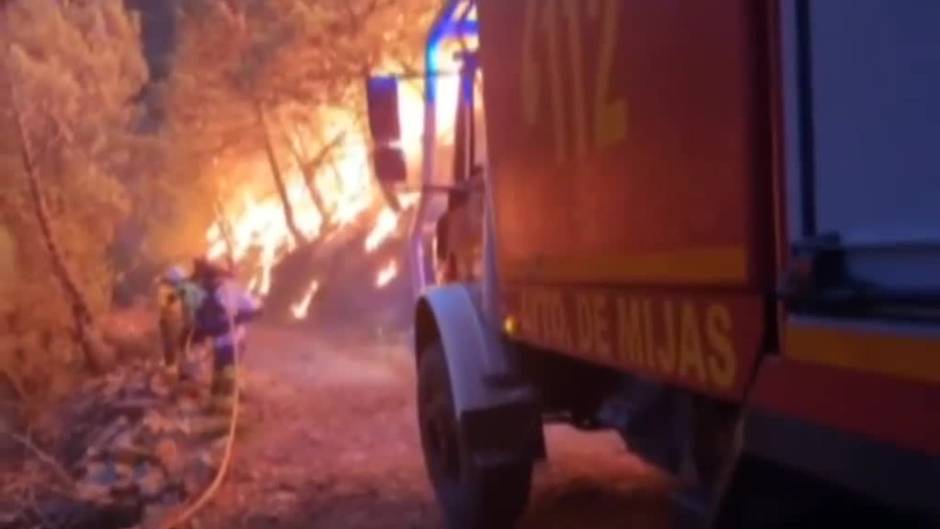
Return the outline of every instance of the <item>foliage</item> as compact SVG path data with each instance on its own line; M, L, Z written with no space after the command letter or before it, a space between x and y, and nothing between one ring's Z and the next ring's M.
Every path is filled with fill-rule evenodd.
M39 371L53 364L77 363L74 315L44 240L24 166L24 146L31 152L49 211L51 230L66 268L95 316L111 312L116 287L134 277L136 292L147 286L156 268L204 251L205 232L216 216L216 205L244 185L246 160L262 160L268 140L277 163L303 165L312 172L326 157L320 153L338 146L337 131L329 129L333 109L364 115L364 77L378 69L416 69L425 32L439 0L185 0L179 4L168 76L158 82L149 79L147 61L142 52L140 20L121 0L10 0L0 3L0 179L0 337L0 372L32 364ZM17 118L21 121L27 146L18 137ZM149 104L159 107L159 112L146 113ZM268 127L262 126L261 113L268 115ZM305 149L295 148L302 137Z
M417 63L425 34L437 0L229 0L193 0L186 3L181 20L181 35L167 92L167 106L173 130L185 134L195 155L208 159L262 151L266 132L274 136L278 158L287 159L284 151L291 136L302 130L310 144L328 145L332 138L324 136L324 109L342 107L362 113L364 109L363 83L370 72L393 65L408 65ZM262 128L257 110L258 105L268 111L273 132Z
M55 0L20 0L7 4L2 14L3 76L0 124L0 166L5 182L0 209L0 222L8 228L15 242L16 260L15 281L4 286L3 331L22 337L0 354L23 361L41 361L53 343L62 344L75 330L70 303L56 276L24 170L28 158L42 182L42 194L48 206L51 230L64 264L93 313L100 314L109 310L115 274L110 255L111 244L131 205L123 177L129 170L135 97L147 79L147 68L140 51L138 21L125 10L120 0L101 0L94 2L59 2ZM17 120L22 128L22 135L17 131Z

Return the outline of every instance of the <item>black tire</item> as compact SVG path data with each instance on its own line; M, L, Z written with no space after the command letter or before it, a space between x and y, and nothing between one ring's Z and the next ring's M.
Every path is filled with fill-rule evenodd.
M425 464L448 529L512 529L525 508L531 486L532 460L488 468L465 468L457 428L457 421L449 376L441 344L435 341L422 352L418 368L418 417Z

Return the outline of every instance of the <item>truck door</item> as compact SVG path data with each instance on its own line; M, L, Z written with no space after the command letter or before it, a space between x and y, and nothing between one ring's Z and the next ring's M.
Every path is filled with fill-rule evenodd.
M773 236L765 41L765 3L742 0L711 2L664 2L660 0L547 1L480 0L479 9L488 130L489 161L499 276L507 321L519 320L514 339L565 355L733 401L744 397L767 327L765 306L773 281L772 250Z
M876 297L897 302L937 301L940 290L940 160L937 156L937 138L940 131L940 40L935 35L940 16L940 3L919 1L893 2L862 0L849 3L829 2L797 2L800 6L793 14L800 41L791 44L790 77L792 85L788 91L790 197L789 230L797 250L835 250L844 257L844 273L835 281L847 288L863 288Z
M940 114L940 3L925 1L884 2L877 0L828 2L798 1L780 2L785 218L781 224L786 242L783 262L786 309L782 321L782 354L763 361L753 393L752 434L763 424L768 430L748 437L759 453L876 497L920 507L934 503L923 490L936 489L936 459L916 459L940 455L940 262L940 161L936 151Z

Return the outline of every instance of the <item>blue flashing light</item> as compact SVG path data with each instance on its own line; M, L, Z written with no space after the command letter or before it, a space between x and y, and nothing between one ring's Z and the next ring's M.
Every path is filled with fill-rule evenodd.
M454 25L454 27L451 33L457 36L471 36L479 34L479 22L472 20L464 20Z
M426 46L426 60L427 70L431 76L440 70L440 53L443 42L448 38L466 36L478 34L479 24L474 20L468 20L464 15L455 21L455 14L460 6L472 4L472 0L452 0L445 7L433 24ZM430 81L425 83L425 95L427 102L432 103L436 100L436 90L435 83ZM470 12L468 8L465 12Z
M429 73L429 77L425 83L426 101L432 103L436 101L436 85L431 76L433 76L435 72L439 71L440 62L439 58L440 50L440 42L437 42L427 48L427 57L426 55L427 70Z

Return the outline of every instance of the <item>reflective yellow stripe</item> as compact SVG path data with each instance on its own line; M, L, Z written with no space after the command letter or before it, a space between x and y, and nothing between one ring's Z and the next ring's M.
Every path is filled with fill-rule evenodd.
M940 383L940 333L929 334L912 331L907 332L902 328L868 326L830 325L819 322L790 321L787 326L785 336L785 354L795 359L824 365L892 376L921 382Z
M739 246L717 246L671 252L597 257L519 260L503 263L510 281L584 282L633 283L738 284L748 280L748 257L746 248Z

